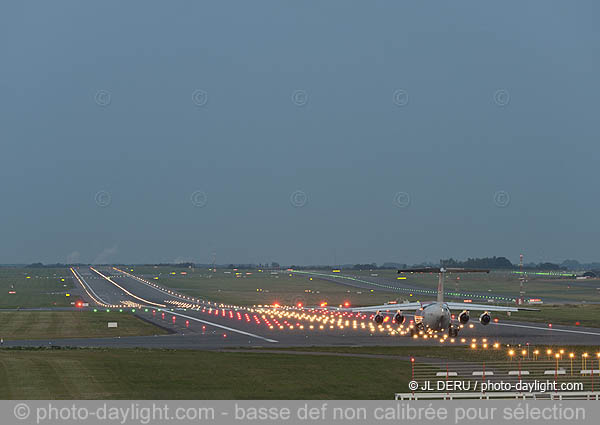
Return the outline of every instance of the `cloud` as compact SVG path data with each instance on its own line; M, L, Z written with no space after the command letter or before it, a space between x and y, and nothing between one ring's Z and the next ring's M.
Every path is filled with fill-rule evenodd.
M78 263L80 259L80 255L79 251L74 251L67 255L66 260L67 264L71 264Z
M105 248L101 253L97 255L92 264L105 264L109 262L108 260L118 252L118 248L116 244L115 246L109 248Z
M183 257L179 256L172 261L173 264L188 263L188 262L193 263L193 260L188 257Z

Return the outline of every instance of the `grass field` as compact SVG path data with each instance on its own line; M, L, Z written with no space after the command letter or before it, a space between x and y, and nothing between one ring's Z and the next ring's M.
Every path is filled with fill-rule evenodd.
M6 340L23 339L44 339L82 337L96 337L129 336L163 334L167 331L150 324L130 314L124 313L114 313L82 311L17 311L13 312L0 312L0 336ZM118 328L108 328L107 322L118 322Z
M164 267L138 266L133 267L134 273L152 279L157 278L160 284L194 296L225 303L241 305L249 305L269 303L297 304L316 305L326 300L329 305L338 305L348 301L354 306L378 304L394 299L408 299L408 293L388 292L376 286L367 289L355 288L301 275L290 275L283 272L278 275L252 270L238 270L236 275L236 271L219 269L214 273L204 269L193 270ZM547 278L543 279L530 277L526 285L526 297L546 299L548 303L558 299L573 302L589 302L600 301L600 281L578 281L555 278ZM466 294L472 292L492 294L510 299L516 298L519 293L519 283L518 276L504 272L493 272L489 274L457 275L448 275L446 282L446 291L455 291ZM408 276L404 283L425 289L435 290L437 286L437 275L422 274ZM374 275L392 280L396 279L397 273L392 270L359 271L350 270L342 273L363 277ZM414 299L424 301L428 299L425 295L415 294Z
M579 281L567 278L528 276L524 287L526 298L557 299L581 302L600 301L600 280L587 280ZM472 292L481 293L488 293L513 298L518 297L520 289L519 276L509 272L493 271L488 274L484 273L466 274L447 274L445 290L466 293ZM411 285L433 290L437 288L438 278L436 274L404 274L407 278L404 282ZM361 271L351 270L341 271L347 274L368 277L375 274L379 277L393 280L398 278L397 270L370 270Z
M574 326L595 327L600 327L600 305L596 304L562 304L556 305L535 306L541 310L539 312L523 311L516 312L510 317L503 316L503 320L511 320L557 324Z
M66 296L74 287L69 270L61 268L30 268L0 267L0 308L37 307L62 306L70 306L73 299ZM13 290L15 294L10 294Z
M371 346L349 347L301 347L279 348L266 348L271 351L291 351L333 353L368 354L407 357L446 359L452 361L482 362L487 361L511 361L507 351L512 350L516 352L514 359L518 358L521 351L527 347L522 346L510 346L502 345L497 349L490 348L483 349L480 341L478 346L475 350L467 346L455 346L451 347L443 346ZM596 353L600 352L600 345L594 346L571 346L544 345L540 346L530 346L529 356L533 358L533 353L536 349L543 354L538 357L542 360L547 360L544 354L549 348L554 353L562 349L567 353L573 352L578 359L582 354L587 352L593 359L597 358Z
M206 299L212 301L238 305L250 305L279 303L289 305L296 305L300 302L304 305L318 305L324 301L334 307L347 301L354 305L367 305L378 304L395 299L396 295L383 291L354 288L317 279L312 280L308 277L295 275L291 276L287 273L272 275L268 272L260 272L256 270L239 270L236 278L236 271L217 269L216 274L204 269L187 269L163 267L136 267L122 268L127 271L154 281L159 284L189 295ZM188 274L181 275L182 271ZM158 280L153 279L158 276Z
M382 399L392 399L395 392L405 391L410 375L410 362L396 360L300 355L187 351L113 349L109 350L83 349L79 350L0 350L0 399Z
M395 392L407 392L407 385L411 375L411 363L404 359L331 356L319 353L380 354L391 356L404 356L431 357L472 362L486 361L506 361L506 369L514 369L514 361L508 360L507 347L493 351L473 350L462 347L305 347L285 350L311 351L315 354L291 354L279 352L275 349L270 353L226 351L222 352L179 350L107 349L0 349L0 399L392 399ZM585 349L594 358L600 347L562 347L568 354L572 349L579 358ZM546 347L535 347L545 352Z
M291 276L287 273L281 273L278 278L268 273L252 271L252 275L246 275L246 271L239 271L243 277L235 278L235 272L229 274L220 269L214 274L205 270L185 270L186 275L180 274L183 269L160 267L133 267L134 273L151 279L158 277L157 283L190 295L214 301L242 305L267 304L274 303L289 304L317 305L326 300L330 306L336 306L348 301L354 306L379 304L393 299L398 295L376 289L372 292L367 289L352 288L316 278L310 280L307 276L295 275ZM502 320L516 320L567 325L576 325L577 321L581 326L600 327L600 305L592 304L562 304L558 305L537 305L532 307L539 308L540 312L518 312L509 317L505 313L495 314ZM466 279L471 290L478 286L480 293L483 288L491 286L495 287L515 285L518 294L518 282L514 276L504 273L492 273L493 277L487 280L486 286L471 276ZM433 288L438 284L435 276L421 275L413 278L424 287ZM373 274L395 276L394 271L382 270L370 272L357 272L366 275ZM447 288L452 289L450 283Z

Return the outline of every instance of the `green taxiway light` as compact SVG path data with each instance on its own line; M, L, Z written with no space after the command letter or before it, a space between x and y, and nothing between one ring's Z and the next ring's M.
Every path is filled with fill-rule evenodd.
M93 309L93 312L97 312L97 309Z
M132 309L132 311L134 314L136 310L134 309Z
M110 309L106 309L106 312L110 312Z
M123 312L123 310L121 309L119 309L119 312Z

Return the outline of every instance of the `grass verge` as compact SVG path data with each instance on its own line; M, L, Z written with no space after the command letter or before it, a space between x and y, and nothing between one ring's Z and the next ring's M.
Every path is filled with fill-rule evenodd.
M410 362L380 359L302 355L195 351L176 350L92 349L55 350L24 350L0 350L0 398L5 399L386 399L392 399L395 392L405 391L410 375Z
M165 334L166 331L134 316L126 313L95 313L88 311L16 311L12 312L0 312L0 337L6 340L25 339L51 339L58 338L136 336ZM108 328L107 322L118 322L118 328Z

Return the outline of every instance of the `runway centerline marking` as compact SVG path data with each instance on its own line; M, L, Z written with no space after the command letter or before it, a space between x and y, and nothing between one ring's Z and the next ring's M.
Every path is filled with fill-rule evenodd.
M585 331L574 330L564 329L549 328L536 326L522 325L515 324L499 323L494 323L494 325L501 326L506 326L533 329L543 330L553 332L561 332L581 334L600 336L600 333Z
M156 306L162 307L166 307L166 305L157 303L147 300L144 299L134 294L121 286L108 277L103 274L94 268L90 267L91 270L95 272L108 281L132 297L145 303Z
M236 333L260 339L272 343L278 343L279 341L271 339L244 331L226 326L211 322L191 316L186 315L172 311L166 310L161 310L167 313L172 314L189 319L206 324L230 331Z
M72 268L70 268L71 271L80 284L93 301L100 305L104 304L104 306L109 306L110 304L100 297L93 289L85 280L81 275Z
M155 287L150 284L139 277L119 269L113 266L113 269L137 281L138 282L143 284L150 288L163 294L164 295L179 299L184 300L188 302L192 300L176 293L169 293L167 288L160 287Z

